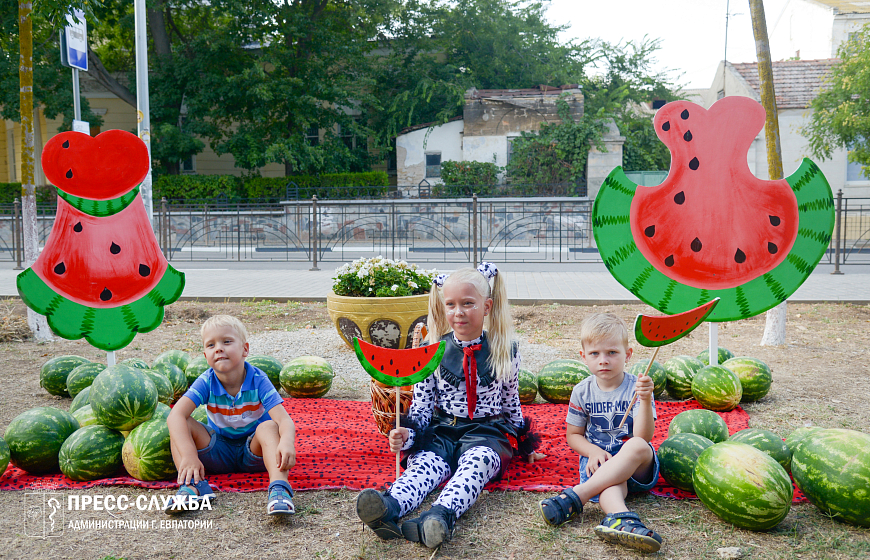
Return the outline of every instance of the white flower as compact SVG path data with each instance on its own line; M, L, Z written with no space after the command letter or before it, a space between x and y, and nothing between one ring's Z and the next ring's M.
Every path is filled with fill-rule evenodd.
M418 284L412 281L409 281L409 287L413 289L414 289L418 288Z
M363 278L368 275L368 269L366 268L361 268L357 273L357 277L359 278Z
M391 290L394 291L396 291L397 290L399 286L395 284L391 286Z
M459 71L462 73L464 73L468 70L464 67L459 67Z

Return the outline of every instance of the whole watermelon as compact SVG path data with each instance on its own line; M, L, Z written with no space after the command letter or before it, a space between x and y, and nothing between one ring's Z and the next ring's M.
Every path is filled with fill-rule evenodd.
M69 374L67 378L67 386L69 394L74 398L84 389L90 386L98 374L108 367L104 364L96 362L89 362L75 367Z
M569 403L573 388L583 380L591 375L587 366L581 361L570 359L560 359L549 363L542 368L538 375L538 391L542 398L552 403L564 404Z
M738 527L755 531L765 531L772 528L785 518L789 511L793 497L793 489L790 478L781 465L768 455L751 446L742 443L727 441L714 445L703 452L698 458L693 477L693 483L696 494L704 505L723 520Z
M137 358L129 358L122 361L121 363L135 368L142 369L151 369L147 362L141 359Z
M155 385L142 370L123 364L116 364L101 372L91 385L89 401L100 424L116 430L130 430L151 417L156 407L158 394Z
M722 442L728 439L729 433L726 422L716 413L710 410L696 409L682 412L673 418L669 426L668 433L669 438L678 433L692 433L700 435L716 443Z
M277 391L281 389L280 378L280 373L284 366L278 359L271 356L263 355L259 355L247 358L247 362L265 373Z
M169 381L173 391L172 402L177 401L188 390L188 383L187 378L183 370L173 363L166 361L154 363L153 370L164 375Z
M726 361L734 357L734 353L727 349L722 347L718 347L718 365L722 365ZM697 358L706 366L710 365L709 358L709 347L700 352Z
M808 434L795 448L792 460L792 474L797 485L810 501L823 512L848 523L863 527L870 527L870 435L856 431L843 429L822 429Z
M205 405L200 405L192 412L191 417L203 424L208 425L207 409Z
M0 437L0 477L2 477L8 466L10 461L10 451L9 447L4 439Z
M81 364L89 363L89 360L80 356L70 355L66 355L53 358L44 363L40 370L40 386L53 395L65 397L70 397L67 386L67 379L71 371Z
M151 419L156 419L161 418L165 421L168 417L171 411L170 407L163 403L158 402L157 406L153 415Z
M662 394L666 387L667 377L667 373L663 365L656 360L647 373L653 379L654 385L654 396L657 400ZM628 372L638 377L645 372L650 360L648 359L641 359L629 368Z
M331 365L325 359L315 356L302 356L289 361L280 372L280 383L282 387L292 398L320 398L327 394L330 389L334 375Z
M191 359L188 353L180 350L169 350L162 353L156 357L153 363L152 368L158 364L163 363L169 363L173 364L183 372L190 363Z
M730 370L736 374L741 382L742 390L742 395L741 402L753 402L759 400L767 395L771 387L773 381L771 369L762 361L758 359L749 357L733 357L720 365Z
M697 459L704 450L714 445L710 439L697 434L687 432L685 433L678 433L666 439L660 446L657 452L660 464L660 474L670 485L685 491L694 492L693 481L693 475Z
M796 447L806 436L822 428L815 426L806 426L795 429L787 436L785 442L792 456Z
M59 462L61 471L68 477L77 481L83 481L94 480L107 477L115 473L121 467L121 452L124 441L124 437L117 431L98 425L90 425L79 429L66 440L59 451Z
M142 371L152 382L157 390L158 396L158 401L167 405L172 404L174 395L174 390L172 384L166 376L158 371L150 369L142 369Z
M73 413L84 406L89 404L90 390L90 385L82 390L74 397L70 406L69 412Z
M91 405L85 405L71 413L81 427L93 425L100 425L92 409Z
M209 369L209 366L204 356L200 354L193 359L191 361L185 369L185 374L188 381L188 386L192 385L195 380L203 373Z
M742 396L742 387L736 374L722 366L705 366L695 376L692 382L692 393L696 400L705 408L716 411L730 411L738 405Z
M521 404L530 404L534 402L537 395L537 381L535 375L528 370L520 369L518 373L519 381L518 391Z
M691 356L680 355L671 359L664 363L664 367L666 371L667 379L666 385L668 394L675 400L685 400L693 398L691 387L692 381L697 372L701 370L704 366L703 362Z
M782 438L776 434L768 430L753 428L748 428L738 431L730 436L729 441L734 441L747 444L769 455L781 465L788 472L790 472L791 466L791 453Z
M131 431L124 442L122 452L122 459L124 466L129 474L139 480L148 481L165 480L177 473L171 454L169 430L165 419L157 418L142 423Z
M58 453L65 440L80 427L72 414L52 407L40 407L23 412L12 420L5 431L4 438L9 447L12 464L31 474L41 474L59 471Z

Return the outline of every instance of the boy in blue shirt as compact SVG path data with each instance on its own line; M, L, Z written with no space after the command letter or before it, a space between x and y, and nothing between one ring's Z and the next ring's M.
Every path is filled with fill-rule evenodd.
M658 457L650 443L655 429L654 383L649 376L637 377L623 371L633 352L628 345L628 329L623 320L611 314L595 314L585 319L581 326L581 356L593 375L576 385L572 393L567 418L566 440L569 446L580 454L580 484L563 490L560 495L543 500L539 506L548 525L559 526L581 513L586 502L598 502L606 517L593 531L606 542L622 544L646 552L659 551L662 540L658 534L644 526L637 514L628 510L624 501L628 492L647 491L656 484L659 473ZM617 428L636 390L638 399L622 428Z
M211 368L198 377L173 408L167 420L173 459L178 472L179 491L170 500L165 512L174 513L191 509L191 504L215 497L205 477L205 473L261 472L268 471L270 480L267 511L271 515L294 514L295 509L292 499L293 491L288 481L288 470L296 463L295 440L295 425L282 405L283 401L264 372L244 361L249 351L246 328L237 318L227 315L218 315L207 319L201 328L205 358ZM207 406L208 427L190 416L201 403Z

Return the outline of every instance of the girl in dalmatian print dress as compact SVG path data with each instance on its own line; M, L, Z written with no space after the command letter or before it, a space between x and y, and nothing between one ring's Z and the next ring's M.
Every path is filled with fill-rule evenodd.
M387 492L381 494L372 489L363 490L357 498L357 515L381 538L403 538L433 548L450 538L455 522L476 500L486 483L502 476L513 456L521 455L531 463L545 456L534 452L539 438L530 433L531 422L523 418L518 394L518 374L521 359L516 344L512 342L512 324L504 280L492 263L483 263L476 269L460 269L448 277L438 276L430 293L428 324L428 342L446 341L446 350L437 373L414 386L414 398L408 416L402 419L402 427L389 433L391 452L403 451L406 470ZM446 486L430 510L399 525L400 518L420 506L428 494L446 480Z

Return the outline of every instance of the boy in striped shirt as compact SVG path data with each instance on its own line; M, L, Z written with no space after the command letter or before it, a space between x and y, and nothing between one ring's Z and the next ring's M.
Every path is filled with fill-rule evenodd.
M214 494L205 477L205 473L261 472L268 471L270 480L267 509L269 515L294 514L293 491L288 481L288 470L296 463L295 428L292 420L282 404L283 400L263 372L245 361L249 351L246 328L237 318L227 315L218 315L207 319L201 328L205 358L211 368L198 377L175 405L168 418L172 456L178 472L179 491L170 500L165 512L172 513L193 509L191 503L214 499ZM207 406L208 426L190 417L194 410L203 403Z

